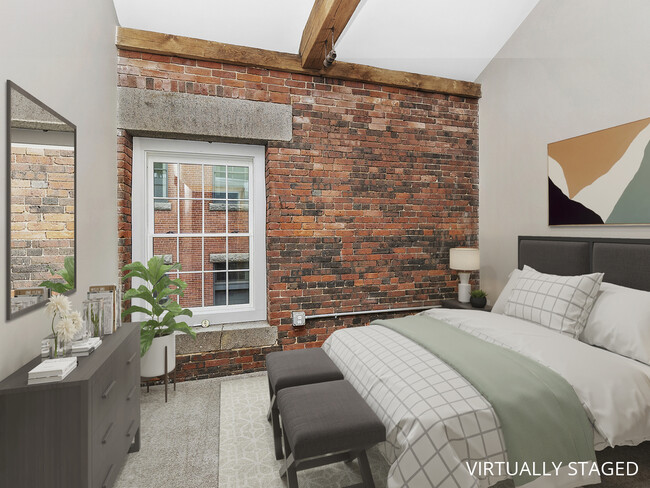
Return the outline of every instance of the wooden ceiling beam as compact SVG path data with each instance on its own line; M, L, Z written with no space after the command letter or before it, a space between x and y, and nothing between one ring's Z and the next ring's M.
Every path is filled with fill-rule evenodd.
M301 57L302 67L314 69L322 68L326 54L339 37L359 4L361 0L315 0L314 4L302 35L299 52Z
M234 65L249 66L302 74L362 82L430 92L449 94L472 98L481 98L481 84L464 81L386 69L351 63L337 62L328 69L309 69L302 66L301 55L266 50L154 32L118 27L116 37L116 46L121 49L154 54L225 63Z

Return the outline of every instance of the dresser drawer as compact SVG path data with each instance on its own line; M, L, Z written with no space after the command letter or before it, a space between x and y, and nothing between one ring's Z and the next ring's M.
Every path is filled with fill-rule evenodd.
M116 457L109 462L94 470L93 475L94 476L92 488L111 488L113 485L119 472L121 461L120 457Z
M109 424L118 406L121 402L126 388L122 369L116 361L118 355L117 352L105 366L93 376L91 384L91 408L94 425L98 427L100 431Z
M121 366L124 376L127 380L127 384L130 385L133 381L140 385L140 340L139 335L133 335L130 340L126 343L124 348L120 352L120 356L118 361Z

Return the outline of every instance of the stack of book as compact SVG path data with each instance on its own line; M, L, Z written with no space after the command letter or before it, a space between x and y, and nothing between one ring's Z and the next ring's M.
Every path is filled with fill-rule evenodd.
M61 381L71 373L77 366L77 357L67 357L65 358L48 359L42 362L28 373L28 385Z
M71 344L71 354L76 357L83 356L87 356L90 354L102 344L102 339L98 337L94 337L84 340L76 341Z

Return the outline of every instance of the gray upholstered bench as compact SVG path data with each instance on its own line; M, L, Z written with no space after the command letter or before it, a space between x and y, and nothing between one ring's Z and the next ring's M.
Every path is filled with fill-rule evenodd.
M271 352L266 357L266 366L268 375L270 398L270 408L267 416L273 425L276 459L283 459L282 442L282 437L279 420L279 414L276 400L278 392L285 388L343 379L343 375L325 352L319 347L299 350Z
M340 380L282 389L277 393L285 447L285 465L280 471L280 477L287 476L288 488L298 488L297 471L336 462L358 459L363 482L361 486L368 488L375 486L365 450L386 439L385 427L377 416L349 382L345 380Z

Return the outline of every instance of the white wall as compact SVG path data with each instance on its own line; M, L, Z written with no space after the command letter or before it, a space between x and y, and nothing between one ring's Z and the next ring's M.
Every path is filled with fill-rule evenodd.
M78 240L77 245L77 292L71 297L75 307L80 308L89 284L116 283L117 276L116 78L115 13L112 0L68 0L46 1L24 0L1 0L0 5L0 92L0 156L6 165L6 80L10 79L75 124L78 128L77 167L78 184L77 207ZM0 241L0 269L2 288L0 294L0 380L40 353L40 340L49 333L48 321L43 308L6 323L7 292L5 278L7 270L6 253L6 201L3 197L0 201L2 237ZM0 171L0 185L3 195L7 186L5 170Z
M553 142L640 119L650 116L650 0L542 0L477 79L482 84L483 96L479 105L480 165L479 233L481 256L481 284L493 303L506 281L508 273L517 265L517 235L532 235L624 237L650 238L650 226L547 227L547 144Z

